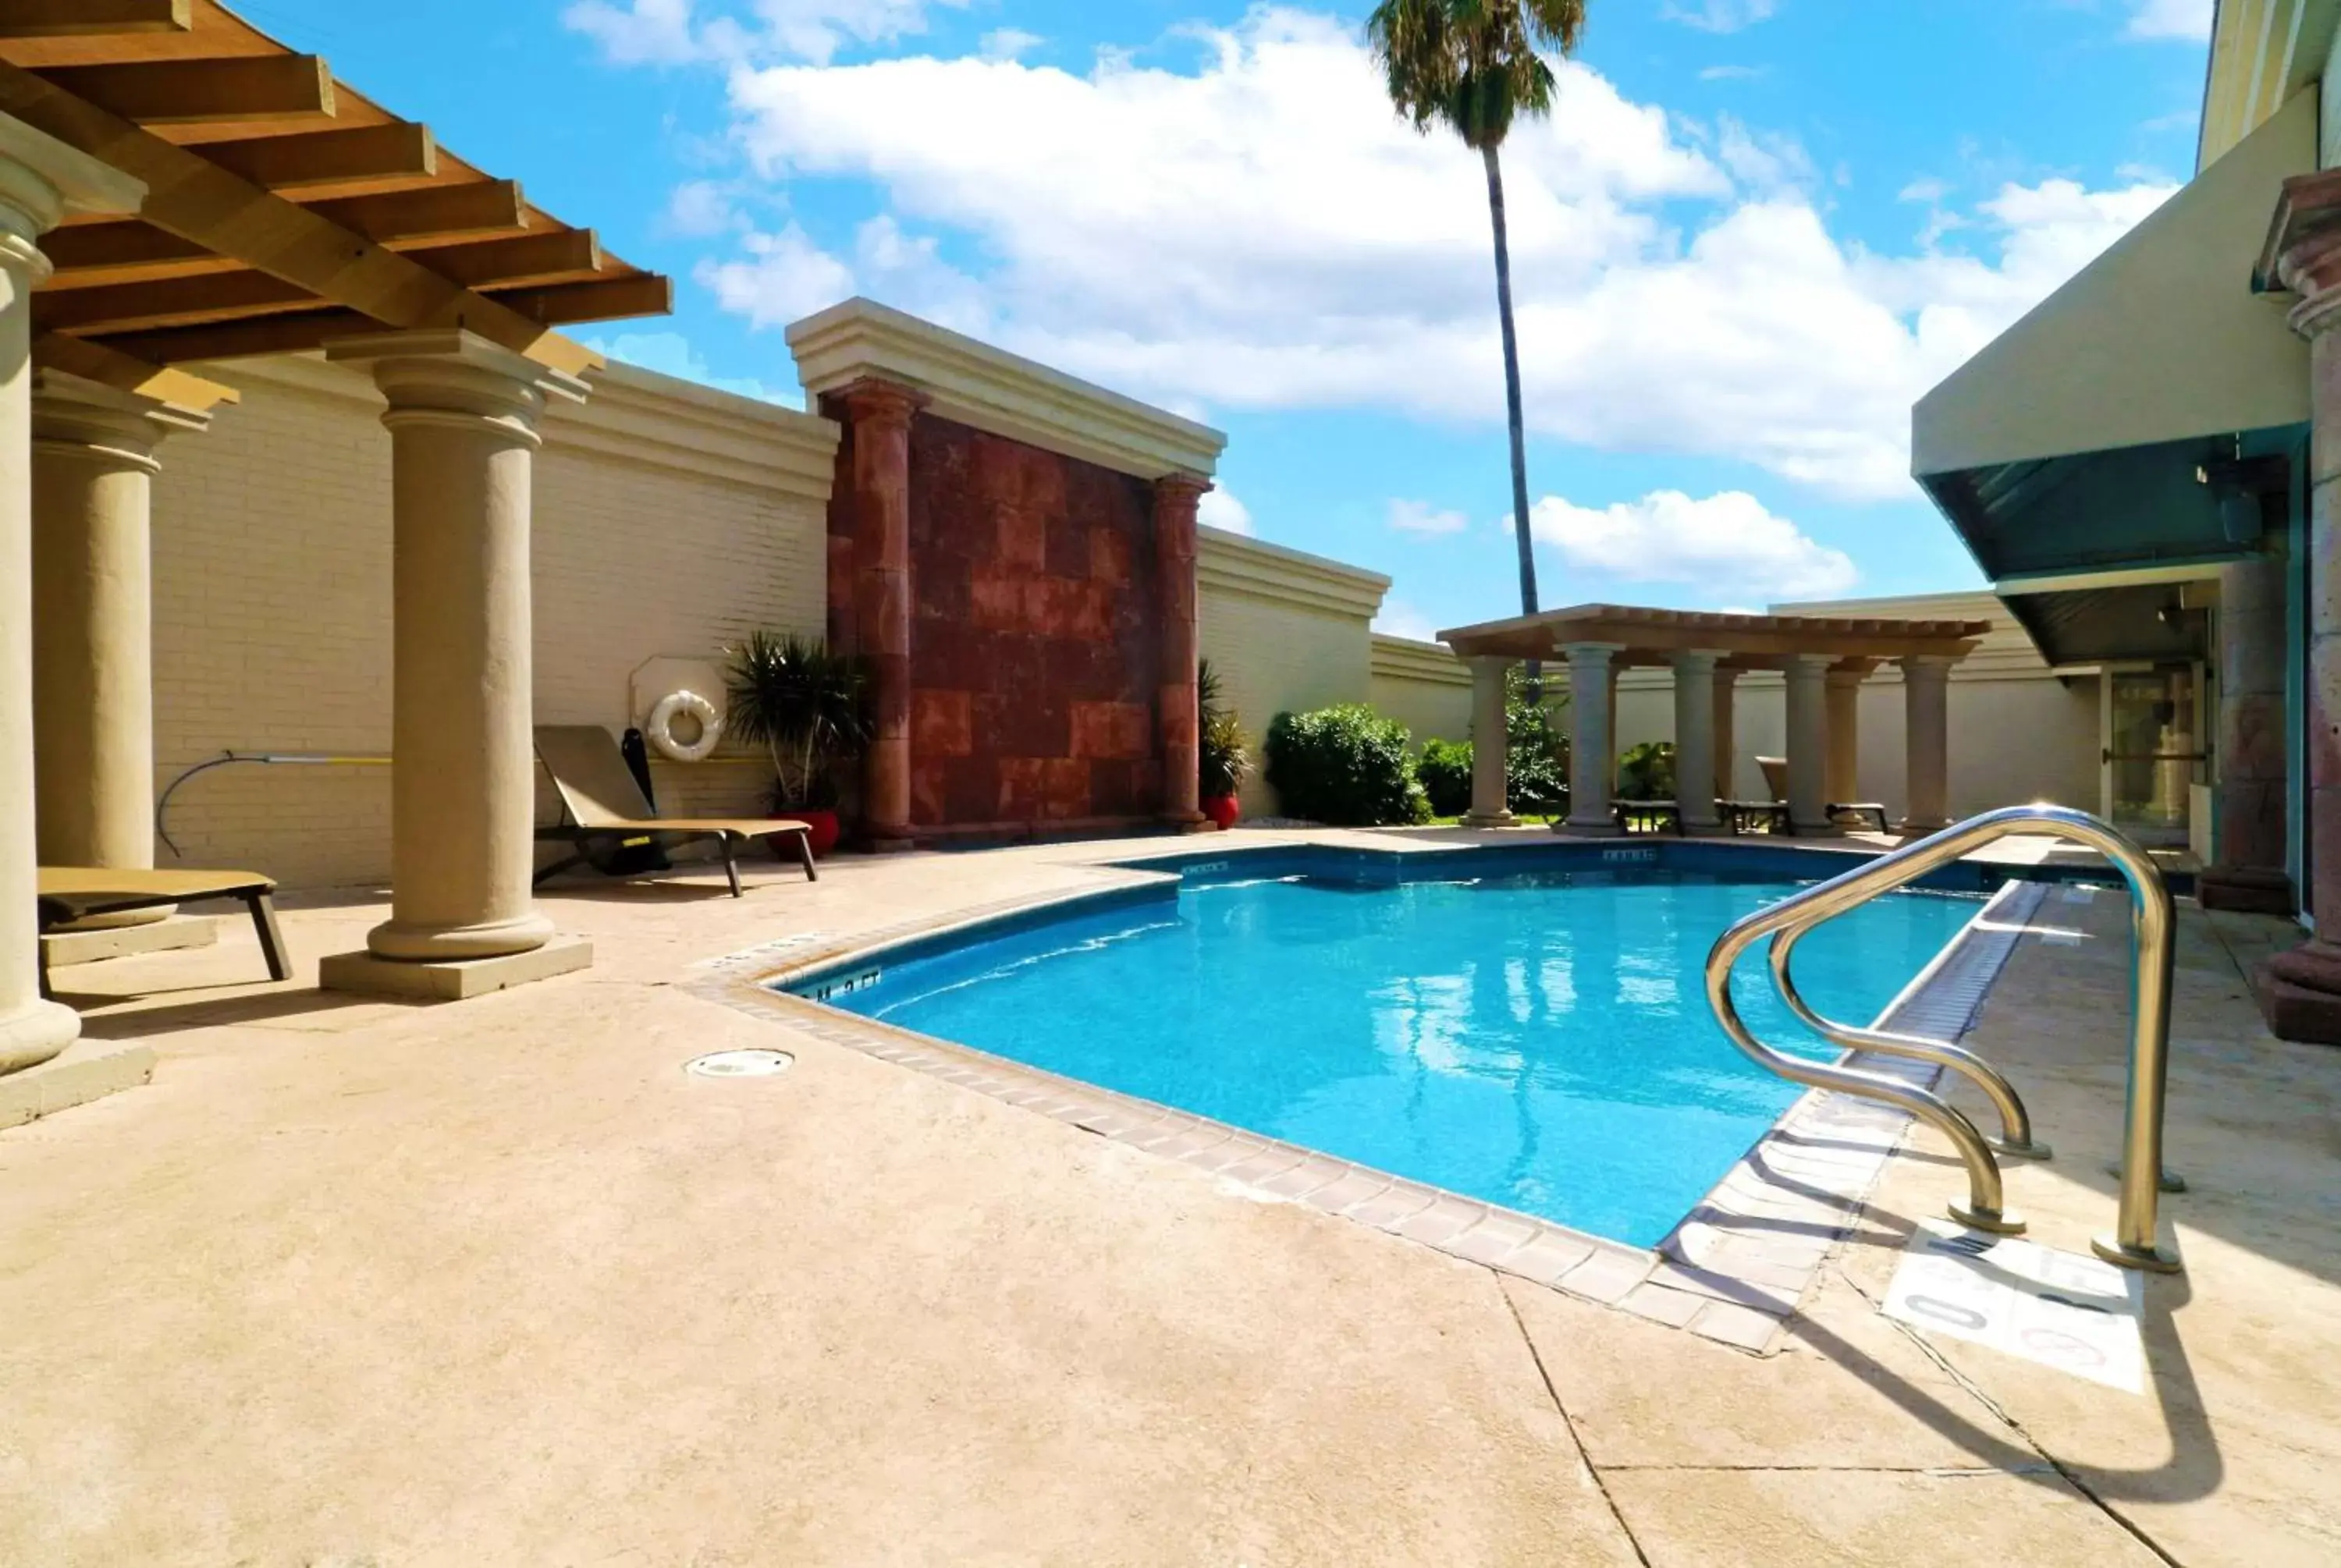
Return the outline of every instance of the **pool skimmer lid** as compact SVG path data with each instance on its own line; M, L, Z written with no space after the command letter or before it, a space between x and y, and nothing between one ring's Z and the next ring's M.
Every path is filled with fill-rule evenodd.
M785 1072L793 1065L794 1057L786 1052L766 1049L736 1049L715 1053L696 1058L687 1064L686 1070L693 1075L712 1077L745 1077L775 1076Z

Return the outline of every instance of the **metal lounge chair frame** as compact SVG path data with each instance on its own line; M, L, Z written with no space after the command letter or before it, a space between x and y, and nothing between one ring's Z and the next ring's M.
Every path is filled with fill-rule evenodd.
M593 864L593 852L600 848L655 842L662 849L702 839L714 839L720 847L732 896L743 896L736 862L737 848L756 838L793 837L796 854L809 881L818 879L806 822L787 819L679 819L656 817L626 764L616 739L600 726L538 726L534 732L536 750L560 795L567 824L537 829L537 840L571 845L573 853L536 873L536 884L581 865Z

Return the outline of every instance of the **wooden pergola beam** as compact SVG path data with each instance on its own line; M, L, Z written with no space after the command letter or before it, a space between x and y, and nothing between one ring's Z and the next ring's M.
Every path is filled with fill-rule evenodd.
M29 39L192 31L192 0L0 0L0 39Z
M493 290L587 280L603 270L605 262L596 235L592 230L562 230L535 234L407 251L406 255L437 273L471 288Z
M212 275L35 293L33 303L36 329L97 336L231 321L264 313L314 309L316 297L305 288L263 273L246 270Z
M35 364L154 399L192 413L206 413L217 406L240 402L242 395L234 389L181 370L149 363L110 347L57 332L37 337L33 348Z
M520 312L442 278L413 260L369 241L322 213L268 193L199 155L116 117L32 72L0 64L0 109L146 184L149 194L141 214L147 222L308 291L326 304L344 306L391 329L461 328L565 372L579 373L600 363L598 356ZM356 200L396 201L397 195Z
M253 184L279 193L374 181L427 178L436 174L438 166L436 142L427 125L401 122L384 125L355 127L206 144L200 148L203 156Z
M500 303L548 326L662 315L672 311L672 281L662 275L646 273L608 280L497 291L491 297Z
M50 68L43 74L55 88L139 125L184 125L216 122L238 123L330 116L335 113L333 77L324 61L315 55L290 55L153 61Z
M101 345L130 356L163 365L310 352L337 339L379 334L383 323L347 308L324 310L214 325L165 329L110 338ZM601 362L598 356L589 356L584 368L594 368Z
M58 292L87 287L239 270L240 263L220 257L198 243L136 220L65 226L45 234L39 244L56 270L42 292Z
M518 183L508 181L482 181L410 191L344 198L310 203L306 210L330 223L387 247L424 245L520 233L527 229L530 218Z

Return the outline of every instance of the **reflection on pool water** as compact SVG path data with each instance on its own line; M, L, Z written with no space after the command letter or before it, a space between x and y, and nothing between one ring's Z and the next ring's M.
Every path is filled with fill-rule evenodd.
M1702 994L1702 960L1729 922L1794 890L1791 881L1738 882L1655 872L1551 874L1368 888L1301 878L1183 886L1173 899L1085 911L890 967L866 984L829 995L831 1005L1628 1243L1651 1245L1666 1235L1800 1092L1738 1056L1712 1018ZM1980 907L1976 899L1916 893L1878 899L1813 932L1798 948L1798 986L1823 1014L1867 1024ZM1788 1018L1760 968L1760 949L1735 978L1735 997L1760 1038L1817 1056L1824 1047Z

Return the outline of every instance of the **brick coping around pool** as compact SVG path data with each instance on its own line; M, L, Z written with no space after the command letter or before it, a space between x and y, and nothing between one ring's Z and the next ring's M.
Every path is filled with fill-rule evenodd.
M1769 1355L1828 1255L1849 1229L1912 1124L1908 1115L1874 1102L1815 1090L1800 1097L1654 1250L1632 1246L1207 1118L856 1015L774 988L915 938L929 940L1121 891L1155 891L1179 878L1125 868L1102 868L1101 888L985 904L930 919L837 938L808 933L702 962L686 988L702 997L1217 1175L1255 1198L1300 1203L1585 1300L1620 1309L1754 1355ZM1956 1041L1966 1034L2047 888L2035 882L2008 882L1872 1026ZM1921 1087L1932 1086L1942 1069L1917 1062L1856 1052L1853 1064Z

